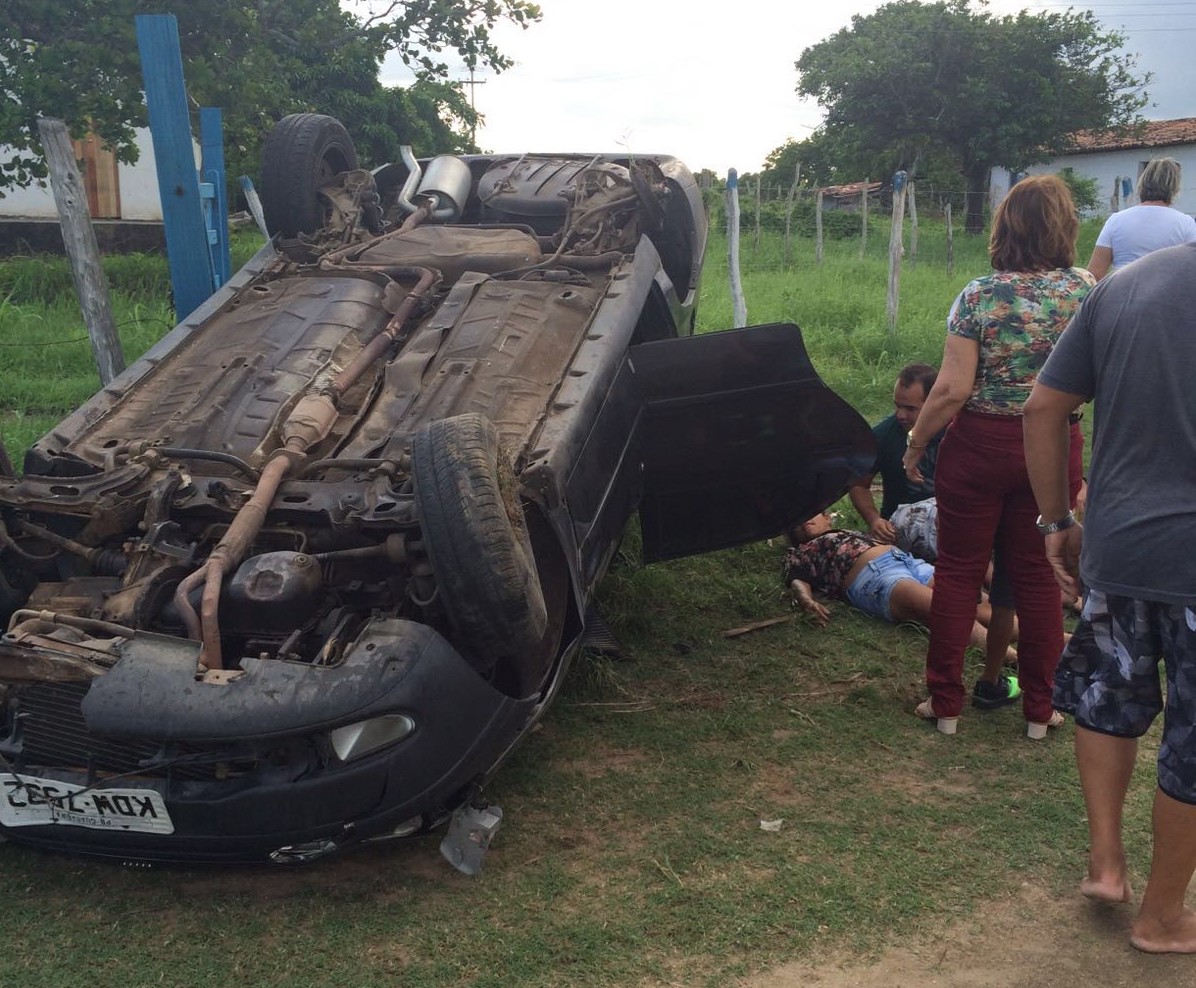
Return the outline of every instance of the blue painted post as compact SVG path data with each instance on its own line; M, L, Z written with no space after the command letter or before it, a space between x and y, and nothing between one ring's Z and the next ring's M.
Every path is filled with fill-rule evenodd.
M213 289L213 274L195 164L176 20L171 14L140 14L135 17L136 30L157 169L174 299L176 318L182 320L210 296Z
M230 276L227 190L223 146L222 113L221 108L201 107L200 114L202 161L201 195L209 207L204 210L213 280L213 291L222 286Z

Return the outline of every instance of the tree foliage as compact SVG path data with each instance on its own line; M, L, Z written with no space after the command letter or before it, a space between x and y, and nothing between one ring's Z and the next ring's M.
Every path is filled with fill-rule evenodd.
M890 162L914 174L933 156L946 156L967 184L967 229L979 232L989 170L995 165L1018 171L1067 149L1068 135L1082 129L1132 126L1147 100L1144 90L1150 76L1136 77L1134 57L1122 53L1123 35L1104 30L1091 12L1022 13L997 17L965 0L922 3L917 0L897 0L866 16L855 15L850 26L803 51L797 62L799 94L817 99L827 113L822 135L844 160Z
M466 150L474 112L441 56L451 51L467 66L501 71L512 63L494 46L490 31L503 19L526 27L541 16L538 7L527 0L357 0L359 13L343 9L338 0L193 0L174 4L190 104L222 107L230 174L255 171L262 138L273 122L289 112L314 110L340 116L357 144L364 163L394 159L399 143L410 143L418 150ZM163 12L162 0L5 0L0 14L0 143L14 149L0 165L0 190L46 174L35 123L38 115L62 118L76 137L92 128L125 161L136 160L135 127L147 125L134 15ZM395 52L417 75L410 87L383 87L378 80L379 66L387 52Z
M1096 212L1102 205L1098 182L1096 178L1081 175L1070 166L1061 168L1057 176L1068 186L1078 212L1082 214Z

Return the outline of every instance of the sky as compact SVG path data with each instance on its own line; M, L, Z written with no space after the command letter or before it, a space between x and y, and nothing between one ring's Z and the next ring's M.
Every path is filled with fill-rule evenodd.
M853 0L738 0L729 4L683 4L664 0L538 0L544 18L525 30L501 24L494 35L499 48L518 64L501 74L479 73L473 88L475 107L486 118L476 134L479 146L491 152L554 151L620 151L675 154L695 170L757 172L768 154L789 139L803 140L823 119L817 103L797 99L795 62L803 50L849 24L853 14L868 14L880 4ZM1045 0L992 0L988 9L997 14L1043 10L1090 9L1104 25L1127 34L1126 49L1139 55L1138 70L1156 77L1148 89L1153 104L1143 111L1149 120L1196 116L1196 72L1192 52L1196 46L1196 0L1127 0L1069 4ZM386 63L381 74L384 85L402 84L411 78L400 65ZM464 68L455 78L469 79Z

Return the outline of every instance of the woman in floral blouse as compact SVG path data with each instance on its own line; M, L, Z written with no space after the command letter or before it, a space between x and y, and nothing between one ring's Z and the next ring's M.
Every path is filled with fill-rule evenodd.
M974 605L995 546L1011 581L1019 623L1018 673L1029 737L1039 739L1063 719L1051 706L1052 679L1062 646L1063 628L1059 596L1036 523L1037 509L1024 464L1021 409L1045 360L1094 281L1089 271L1074 266L1078 220L1069 190L1057 176L1037 176L1018 181L994 212L989 251L994 273L969 282L951 309L941 371L909 438L905 469L915 478L923 441L950 424L940 446L936 475L939 531L926 675L930 696L915 712L952 734L964 702L963 667ZM1082 480L1082 437L1078 424L1072 423L1069 467L1073 502Z

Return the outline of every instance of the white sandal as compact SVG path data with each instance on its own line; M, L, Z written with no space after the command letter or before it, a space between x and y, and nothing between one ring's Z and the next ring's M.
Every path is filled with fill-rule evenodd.
M937 717L933 708L932 699L928 698L915 708L915 714L922 719L936 721L936 727L939 732L946 735L954 735L957 731L959 717Z
M1052 711L1050 717L1047 722L1043 723L1031 722L1027 722L1027 738L1034 740L1042 740L1046 738L1049 729L1061 727L1065 722L1063 714L1058 711Z

